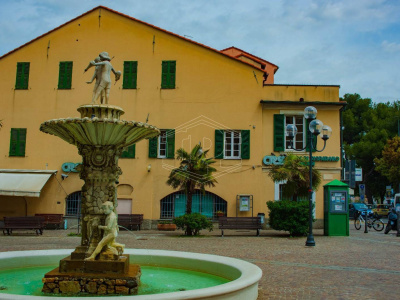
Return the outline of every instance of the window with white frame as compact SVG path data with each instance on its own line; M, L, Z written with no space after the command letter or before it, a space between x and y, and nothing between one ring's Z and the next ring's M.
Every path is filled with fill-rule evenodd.
M293 147L297 149L303 149L305 146L305 142L306 138L305 133L305 125L304 127L305 121L303 115L296 115L288 116L290 115L285 115L285 129L287 125L292 124L296 126L297 128L297 133L293 140ZM292 148L289 148L290 142L289 140L285 139L285 148L286 150L290 150Z
M227 159L240 159L241 157L241 131L239 130L226 130L228 131L224 131L224 158Z
M167 156L167 138L166 134L167 134L166 130L161 130L161 133L158 138L158 153L157 157L160 158L166 158Z

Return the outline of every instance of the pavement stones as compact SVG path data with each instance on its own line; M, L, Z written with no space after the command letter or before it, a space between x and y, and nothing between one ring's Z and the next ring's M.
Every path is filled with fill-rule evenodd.
M193 252L220 255L238 258L254 263L262 269L263 276L259 284L259 299L381 299L385 298L399 299L400 291L400 237L393 231L386 236L383 232L356 230L350 223L350 237L329 237L323 236L323 230L314 230L316 247L305 247L306 237L293 238L283 232L279 232L271 230L261 230L260 236L256 237L254 231L236 230L227 230L223 239L218 228L211 232L203 231L200 237L182 237L183 231L164 232L147 230L129 232L120 230L118 242L125 244L127 248L158 249ZM10 251L52 249L72 249L80 243L80 238L66 236L71 230L45 230L42 237L28 232L17 232L10 236L0 236L0 251Z

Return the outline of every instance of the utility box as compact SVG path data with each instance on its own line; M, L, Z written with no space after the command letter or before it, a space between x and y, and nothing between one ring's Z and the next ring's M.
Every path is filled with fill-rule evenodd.
M349 187L348 185L338 180L334 180L324 186L324 236L349 236L349 213L348 209Z

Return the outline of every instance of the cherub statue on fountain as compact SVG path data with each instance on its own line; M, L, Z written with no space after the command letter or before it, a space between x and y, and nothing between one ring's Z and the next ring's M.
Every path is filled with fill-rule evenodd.
M122 255L125 245L117 243L115 240L118 234L118 225L117 216L114 211L114 204L110 201L103 202L102 209L107 216L105 220L105 225L94 225L100 230L104 230L104 233L103 237L91 255L84 260L95 260L96 256L99 254L112 258L111 257ZM96 230L93 227L92 230Z
M98 98L101 96L100 104L108 104L111 85L111 81L110 74L112 70L115 76L115 81L119 80L121 76L121 71L115 71L111 63L111 59L107 52L100 52L99 57L89 63L88 67L83 71L85 72L94 65L96 67L92 80L87 82L88 84L92 83L95 78L96 81L93 92L92 100L92 104L96 103Z

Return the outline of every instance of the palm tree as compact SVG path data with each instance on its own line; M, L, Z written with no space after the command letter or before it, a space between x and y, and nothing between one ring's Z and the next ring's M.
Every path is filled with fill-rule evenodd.
M287 181L283 188L283 194L285 197L289 197L293 196L293 201L297 201L298 197L308 196L309 184L309 164L308 160L304 157L291 154L285 158L283 165L272 165L272 166L268 175L274 181ZM317 189L321 182L321 175L319 171L313 168L312 173L312 183L313 189L317 190Z
M186 152L183 148L177 149L177 158L181 161L179 167L172 170L166 183L174 189L184 190L187 198L186 214L192 214L192 197L196 188L205 193L205 187L214 187L217 182L212 173L217 170L211 166L215 161L211 158L205 158L209 150L203 151L200 143L194 147L190 153ZM188 236L191 231L189 227Z

